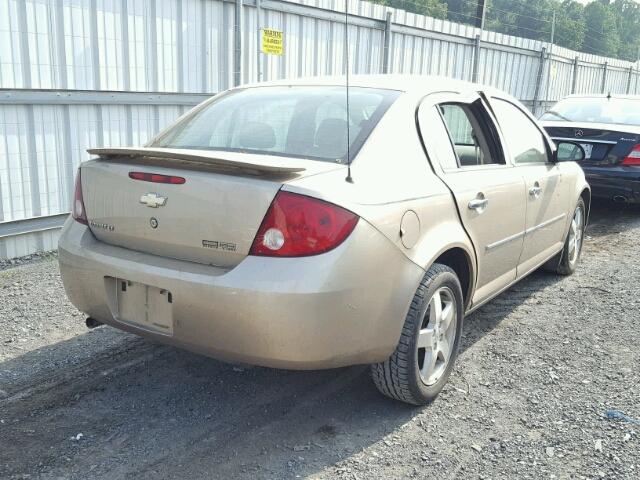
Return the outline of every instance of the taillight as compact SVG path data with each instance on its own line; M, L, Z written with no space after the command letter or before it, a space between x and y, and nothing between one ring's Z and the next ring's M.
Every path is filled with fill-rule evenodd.
M128 173L131 179L155 183L174 184L185 184L185 178L177 176L164 175L145 172L140 172L132 171Z
M72 217L77 221L85 225L88 225L87 217L83 199L81 179L81 171L79 168L76 175L75 186L74 200L72 208Z
M621 165L626 166L640 166L640 144L636 144L633 148L629 154L621 163Z
M249 255L287 257L295 257L315 255L329 251L341 244L354 229L358 221L359 217L353 213L336 205L317 199L289 192L279 191L269 208L255 238Z

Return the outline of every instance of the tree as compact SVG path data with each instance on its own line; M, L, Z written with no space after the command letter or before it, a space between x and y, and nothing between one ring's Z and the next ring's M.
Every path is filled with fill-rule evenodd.
M374 3L376 3L404 10L410 12L428 16L441 19L447 19L447 4L439 0L374 0Z
M517 0L490 0L487 10L487 19L486 24L488 28L499 32L517 36L525 37L537 40L549 41L551 36L552 14L552 7L554 2L551 0L538 0L534 2L524 2Z
M640 51L640 4L630 0L617 0L610 5L616 16L617 30L620 37L620 44L617 57L630 61L637 61Z
M640 52L640 0L593 0L585 6L577 0L486 0L485 29L493 31L548 42L551 38L554 11L556 16L554 43L573 50L636 61ZM374 2L437 18L446 18L452 21L473 25L477 23L477 12L478 0L370 0Z
M477 15L477 3L473 0L446 0L448 8L448 19L455 22L473 25L477 23L476 13Z
M559 6L556 11L556 27L554 43L563 47L575 50L580 50L584 43L586 31L586 26L583 5L573 0L564 0Z
M617 27L615 11L610 5L599 1L595 1L588 4L585 8L585 18L586 34L583 49L585 52L603 56L617 56L620 45L620 39Z

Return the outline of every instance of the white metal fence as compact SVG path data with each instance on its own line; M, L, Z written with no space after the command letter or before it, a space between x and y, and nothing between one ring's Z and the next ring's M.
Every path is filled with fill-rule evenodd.
M140 144L187 108L235 84L281 78L344 73L344 0L0 0L0 259L56 247L56 230L70 204L74 171L89 146ZM414 14L358 0L349 0L349 62L352 73L403 73L443 75L490 84L512 93L537 113L549 103L574 92L640 93L638 65L576 52L542 42L508 36ZM280 56L259 54L259 27L283 31L285 52Z

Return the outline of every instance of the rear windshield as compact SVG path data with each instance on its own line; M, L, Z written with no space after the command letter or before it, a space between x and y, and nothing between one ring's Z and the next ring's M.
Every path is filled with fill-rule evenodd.
M398 91L353 87L349 88L349 114L347 119L346 87L261 87L235 91L227 94L199 109L177 124L151 145L157 147L200 149L278 155L344 163L347 161L347 126L349 129L350 157L354 157L387 109L399 95Z
M552 109L543 114L541 120L562 120L574 122L601 123L610 124L618 124L634 126L640 126L640 99L620 98L613 98L609 99L604 97L600 98L568 98L560 101L554 105Z

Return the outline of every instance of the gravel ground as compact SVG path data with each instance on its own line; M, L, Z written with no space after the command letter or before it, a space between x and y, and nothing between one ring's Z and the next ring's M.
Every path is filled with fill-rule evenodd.
M580 268L572 277L562 278L539 272L530 276L467 318L461 355L449 383L437 401L425 408L412 408L383 398L372 386L366 366L315 372L291 372L231 365L156 344L105 326L87 332L81 315L66 300L53 254L0 265L0 478L333 478L640 478L640 425L628 420L640 419L640 336L637 321L640 317L640 266L637 253L640 230L640 210L598 206L593 215ZM625 413L630 419L609 419L605 413L612 408Z

